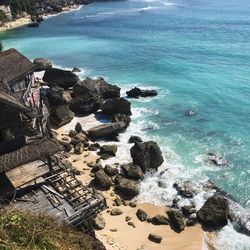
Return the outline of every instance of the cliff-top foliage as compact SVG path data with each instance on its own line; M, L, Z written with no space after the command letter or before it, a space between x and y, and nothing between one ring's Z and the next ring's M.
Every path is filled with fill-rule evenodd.
M34 14L35 12L35 5L33 0L2 0L1 3L7 6L10 6L12 16L15 18L23 12L26 12L28 14Z
M93 247L94 244L96 244L95 239L87 235L82 232L76 231L72 229L65 225L61 225L57 224L55 220L51 218L47 217L43 215L34 215L23 213L19 211L13 211L0 210L0 250L15 250L19 249L34 250L69 250L67 249L76 250L89 250L98 249L98 247Z

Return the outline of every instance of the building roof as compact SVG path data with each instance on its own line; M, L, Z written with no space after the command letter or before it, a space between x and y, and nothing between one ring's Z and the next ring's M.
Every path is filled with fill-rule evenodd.
M57 140L52 139L48 138L43 138L43 139L35 141L17 150L7 154L0 156L0 173L4 172L19 166L42 158L43 157L57 153L62 150L62 147Z
M0 79L1 81L5 81L9 84L21 78L27 74L35 70L36 66L27 58L16 50L14 49L10 49L0 53Z
M16 96L11 92L9 87L7 83L3 82L0 79L0 103L3 103L15 108L19 110L26 111L28 108L24 106Z

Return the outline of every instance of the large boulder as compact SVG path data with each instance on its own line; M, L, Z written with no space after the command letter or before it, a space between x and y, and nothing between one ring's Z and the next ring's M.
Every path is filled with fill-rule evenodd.
M151 169L157 169L164 161L163 156L162 158L162 153L156 142L150 141L146 142L142 142L144 143L136 142L129 152L131 152L131 156L135 165L139 165L144 173L148 170Z
M37 58L33 60L33 65L34 63L37 67L37 71L41 71L52 68L52 64L48 59L42 58Z
M147 97L156 96L157 94L158 93L154 90L142 90L136 87L132 89L131 90L126 92L127 96L132 98Z
M141 166L130 164L125 164L121 166L121 168L126 177L137 180L143 180L144 176L142 171L140 167Z
M114 114L112 117L112 122L123 122L127 125L125 126L128 127L131 121L131 117L129 115L123 114Z
M148 239L153 242L155 243L159 243L157 244L161 243L162 239L162 236L160 236L156 234L151 233L150 235L149 233Z
M64 89L59 87L60 86L54 85L52 85L47 93L46 97L48 98L49 104L51 106L55 106L59 105L66 104L66 102L64 98L63 91L64 93Z
M95 178L94 180L97 185L102 188L106 190L107 190L111 187L112 183L112 181L110 177L105 173L103 169L100 170L95 173Z
M119 122L115 123L110 123L99 125L95 127L88 130L88 133L90 137L97 138L107 137L119 134L121 132L126 128L126 124L123 122Z
M68 123L74 118L74 113L69 109L68 105L60 105L52 108L50 114L50 119L52 123L53 124L59 127L60 127L67 124Z
M157 215L151 218L151 220L152 224L157 225L168 225L169 223L169 221L167 217L162 215Z
M56 84L65 89L72 87L80 80L78 76L74 73L72 71L64 70L56 68L47 68L43 77L43 81L47 82L50 84Z
M123 195L130 198L134 197L139 194L139 189L138 182L131 180L129 180L125 178L119 177L116 181L116 189Z
M70 102L69 106L70 108L73 112L81 114L86 115L96 112L99 108L100 104L98 99L94 97L87 97L86 95L82 95L80 96L74 97Z
M178 192L178 194L182 196L187 198L191 198L195 196L201 191L198 186L194 183L190 181L186 180L182 181L179 181L174 183L173 186Z
M120 97L120 89L118 86L109 84L102 78L100 77L96 79L87 78L83 81L79 82L74 86L73 90L73 94L76 96L81 95L86 93L92 95L96 95L104 99L119 97Z
M228 221L229 211L229 207L228 200L222 197L213 197L208 199L202 207L197 213L197 219L203 226L211 228L220 228L226 225L227 225Z
M100 147L100 155L105 154L107 154L111 156L115 156L117 151L117 146L115 145L104 145Z
M137 218L142 222L147 220L147 213L142 209L138 209L136 213Z
M101 109L103 113L108 115L121 114L131 115L131 103L127 100L123 98L112 98L114 99L109 99L105 101L103 105L102 104Z
M179 210L175 209L170 209L172 210L167 211L167 214L171 225L173 229L177 232L181 232L185 227L185 223L184 218L182 214Z

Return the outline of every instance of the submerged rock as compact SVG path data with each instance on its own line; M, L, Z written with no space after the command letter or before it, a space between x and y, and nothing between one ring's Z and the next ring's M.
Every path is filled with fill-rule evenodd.
M208 199L202 207L197 213L197 219L203 226L211 228L221 228L228 224L229 210L229 206L228 201L226 198L218 197L213 197Z
M65 89L72 87L80 80L78 76L72 72L67 70L64 70L56 68L47 68L43 77L43 81L47 82L50 84L56 84L59 86L64 88Z
M146 142L142 142L144 143L136 142L135 145L131 148L130 153L131 151L131 156L135 165L139 165L144 173L148 170L151 169L158 169L158 168L164 161L163 156L162 158L162 153L156 142L150 141Z
M209 160L214 164L218 166L224 166L228 165L227 161L222 157L220 157L220 156L213 153L208 153L209 157Z
M142 90L136 87L132 89L131 90L126 92L127 96L132 98L145 97L150 97L158 95L158 93L154 90Z

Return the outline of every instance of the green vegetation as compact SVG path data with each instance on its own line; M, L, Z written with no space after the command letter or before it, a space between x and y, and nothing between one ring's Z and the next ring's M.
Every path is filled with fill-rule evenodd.
M0 210L0 249L7 250L22 249L31 250L69 250L67 249L76 250L82 250L104 249L100 246L96 245L97 244L96 240L89 236L78 231L72 229L65 225L58 225L54 219L42 215L36 216L38 215L25 214L19 211L13 211Z
M0 11L0 21L3 21L7 19L7 17L5 13L1 10Z
M1 41L0 42L0 52L4 51L3 50L3 45Z
M27 14L31 14L31 15L35 13L35 5L33 0L5 0L5 4L9 6L10 6L11 11L13 18L15 18L20 14L23 12L26 12Z

